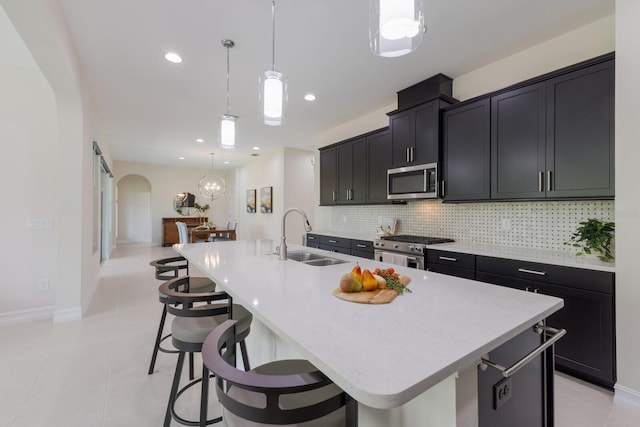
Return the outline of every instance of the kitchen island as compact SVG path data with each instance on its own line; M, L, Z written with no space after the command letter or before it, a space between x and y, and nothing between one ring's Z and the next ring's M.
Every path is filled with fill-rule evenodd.
M562 300L426 271L397 267L397 271L411 277L410 292L399 296L389 304L379 305L357 304L336 298L331 292L338 287L340 277L359 263L363 268L387 267L378 262L289 244L289 251L307 251L320 253L347 261L337 265L315 266L292 260L281 261L273 252L275 245L267 240L178 245L174 249L231 295L236 303L241 304L254 314L251 335L272 334L274 348L266 351L274 358L289 352L277 346L289 347L311 362L360 403L360 426L409 425L452 427L461 424L456 419L455 374L476 367L484 355L538 323L562 307ZM432 407L432 421L420 417L420 424L411 424L409 414L398 415L397 409L413 406Z

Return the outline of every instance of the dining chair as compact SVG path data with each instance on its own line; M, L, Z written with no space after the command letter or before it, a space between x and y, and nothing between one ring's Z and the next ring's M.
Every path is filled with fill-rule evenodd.
M240 323L234 320L227 320L209 334L202 347L203 364L215 377L215 387L218 398L223 407L223 425L227 427L250 427L266 425L292 425L308 427L350 427L357 426L357 402L335 384L308 361L296 359L271 362L255 368L248 372L239 370L236 366L236 342Z
M149 262L155 271L155 278L162 281L166 281L174 279L180 276L181 269L189 278L189 290L193 292L214 292L216 285L212 280L204 277L197 277L189 276L189 263L184 257L180 256L159 259ZM148 372L150 376L154 371L158 352L169 353L178 353L177 349L170 349L162 347L162 343L172 335L170 334L163 336L167 313L166 302L166 297L161 293L159 293L159 300L162 304L162 312L157 332ZM190 359L190 368L191 378L193 378L193 365L191 357Z
M228 319L234 319L237 323L235 342L239 344L242 355L243 364L247 370L250 369L245 339L249 334L253 315L240 305L233 304L231 297L224 292L200 292L196 293L189 289L189 276L182 276L166 282L160 286L160 293L165 296L167 311L175 316L171 324L172 344L178 351L178 358L165 416L164 427L170 427L172 419L184 425L204 426L220 421L220 417L213 419L207 419L208 406L209 372L203 363L202 376L189 382L181 388L180 381L186 353L195 353L201 351L203 343L211 331ZM201 382L200 411L199 420L188 420L176 412L175 406L178 399L185 391Z
M227 232L228 233L223 233L219 236L214 237L212 241L227 241L232 240L231 238L231 234ZM225 230L231 230L236 231L237 227L237 221L229 221L226 226Z
M190 241L188 229L186 223L185 223L181 221L176 221L176 225L178 229L179 237L180 244L186 244L190 243Z

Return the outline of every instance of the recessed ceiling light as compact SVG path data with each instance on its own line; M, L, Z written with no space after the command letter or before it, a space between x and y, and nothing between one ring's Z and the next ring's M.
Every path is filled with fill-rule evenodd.
M255 146L254 145L253 150L257 151L261 149L259 148L261 147Z
M180 155L179 160L184 160L185 159L182 155L181 157Z
M316 100L316 96L313 94L309 93L304 96L304 99L307 101L312 101Z
M225 161L222 163L226 164L229 164L229 161Z
M180 63L182 62L182 58L177 54L173 52L169 52L165 54L165 59L173 63Z
M205 142L203 141L205 140L201 138L197 138L196 141L196 142L201 143Z

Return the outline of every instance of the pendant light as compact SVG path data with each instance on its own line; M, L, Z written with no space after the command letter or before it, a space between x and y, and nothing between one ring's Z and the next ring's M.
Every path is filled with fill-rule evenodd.
M211 153L211 173L203 175L198 184L198 189L201 196L205 199L212 202L217 199L223 196L225 192L225 182L223 178L214 174L214 153Z
M226 78L227 82L226 103L226 114L221 116L220 131L220 143L222 148L229 149L233 149L235 146L235 124L237 117L229 113L229 77L230 79L229 53L230 49L234 47L235 43L229 39L223 39L222 44L227 50L227 69Z
M425 30L423 0L370 0L370 23L369 28L370 48L375 54L386 57L395 57L404 55L416 49L422 41Z
M283 125L286 121L286 115L288 91L288 85L286 77L284 74L275 70L275 0L272 0L272 68L264 72L260 77L260 81L259 102L261 114L261 119L265 125L278 126Z

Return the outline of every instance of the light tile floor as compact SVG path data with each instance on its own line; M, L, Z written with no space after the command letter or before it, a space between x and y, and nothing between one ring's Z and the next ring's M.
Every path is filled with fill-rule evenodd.
M40 321L0 327L0 340L2 347L0 354L0 426L23 427L157 427L162 425L176 356L160 353L154 375L146 374L161 310L157 297L158 284L148 263L152 260L175 254L172 249L137 244L119 246L101 268L101 279L88 311L82 321L54 324L50 321ZM556 427L640 427L640 414L612 405L612 393L559 374L556 383ZM198 395L195 389L192 395L187 394L177 409L186 416L193 416L198 406ZM215 399L211 399L210 414L220 413Z

